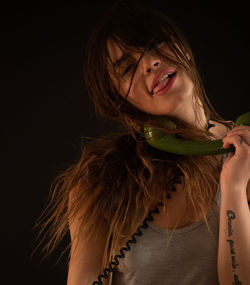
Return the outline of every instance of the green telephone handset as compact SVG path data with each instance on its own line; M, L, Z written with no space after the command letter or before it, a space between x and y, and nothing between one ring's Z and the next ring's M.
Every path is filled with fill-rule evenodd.
M223 144L221 139L217 140L205 141L194 141L182 139L177 138L175 135L166 134L160 131L153 127L149 126L144 126L144 133L148 143L152 146L158 149L172 153L184 155L214 155L227 153L235 151L235 147L231 144L229 148L223 148ZM235 122L236 126L245 125L250 126L250 111L241 115L237 118ZM168 121L172 126L173 122Z

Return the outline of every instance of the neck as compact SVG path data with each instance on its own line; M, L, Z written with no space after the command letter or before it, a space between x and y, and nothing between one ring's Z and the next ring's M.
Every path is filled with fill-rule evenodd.
M204 109L199 99L199 107L197 115L196 117L196 113L194 109L194 103L190 100L187 101L185 105L180 106L179 109L176 110L174 114L171 114L174 116L178 118L178 117L188 123L195 126L200 129L208 128L207 127L207 122L205 114Z

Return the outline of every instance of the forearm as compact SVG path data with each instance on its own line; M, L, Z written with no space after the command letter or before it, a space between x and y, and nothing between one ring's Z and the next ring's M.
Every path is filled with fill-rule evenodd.
M224 189L222 185L222 191L220 214L219 239L218 252L218 274L220 285L226 285L231 284L236 285L250 285L250 215L246 193L246 189Z

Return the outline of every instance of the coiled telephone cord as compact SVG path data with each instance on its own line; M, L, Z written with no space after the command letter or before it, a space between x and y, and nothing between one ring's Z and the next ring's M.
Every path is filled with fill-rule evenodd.
M130 245L128 244L135 244L137 241L135 237L136 236L142 236L143 234L141 230L141 229L145 229L148 228L148 221L153 221L154 219L152 215L153 214L157 214L160 212L158 206L163 206L163 202L162 204L161 202L157 204L153 210L149 211L148 215L144 220L142 224L127 242L126 241L126 246L121 248L120 250L120 254L114 256L114 261L110 262L108 267L103 270L103 273L98 276L98 281L94 281L91 285L103 285L103 283L101 279L108 279L108 276L109 272L114 272L114 267L120 264L118 259L119 259L125 258L125 254L124 251L130 251L131 249ZM175 184L181 184L181 181L180 176L184 176L181 174L175 179ZM175 192L176 190L175 186L173 186L169 188L168 189ZM167 199L171 199L171 197L169 193L167 195Z
M101 279L107 279L108 277L108 273L110 272L114 272L114 266L120 265L119 264L119 260L117 260L125 257L124 251L130 251L131 249L129 243L133 244L137 242L135 236L142 236L143 234L140 229L143 228L145 229L149 227L147 221L152 221L154 220L152 216L153 213L158 214L159 212L158 206L163 206L163 203L158 203L155 207L155 209L150 211L149 212L148 216L144 219L143 223L132 236L131 239L126 242L126 246L121 248L120 250L120 254L116 255L115 254L114 260L116 261L112 261L109 263L109 267L104 269L102 275L101 273L98 277L98 281L93 282L92 285L103 285L103 283ZM181 184L181 180L180 177L183 176L183 172L177 176L174 184ZM212 123L208 122L207 130L208 130L212 127L215 127L215 124L210 124ZM173 186L168 189L175 192L176 190L175 186ZM171 195L167 192L167 199L171 199ZM210 120L212 120L212 118L210 115Z
M155 206L154 210L151 210L148 215L144 220L143 223L126 243L126 246L121 248L120 250L120 254L114 256L114 261L112 261L109 263L109 267L108 267L103 270L103 274L100 274L98 277L98 281L93 282L92 285L102 285L103 283L101 279L105 278L106 280L108 277L108 272L113 272L114 270L114 266L120 265L119 264L119 260L117 259L125 258L124 250L125 251L130 251L131 249L129 243L133 244L137 242L135 236L142 236L143 234L141 230L141 229L145 229L148 228L148 224L147 221L152 221L154 220L152 214L158 214L159 212L158 206L162 206L163 204L164 203L159 203Z

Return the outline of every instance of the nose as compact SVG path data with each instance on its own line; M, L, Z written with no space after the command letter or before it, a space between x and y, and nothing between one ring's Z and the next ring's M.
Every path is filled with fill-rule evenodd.
M153 71L151 70L157 69L161 62L160 60L150 55L144 55L141 60L142 62L142 66L143 72L145 75L149 74L149 73Z

